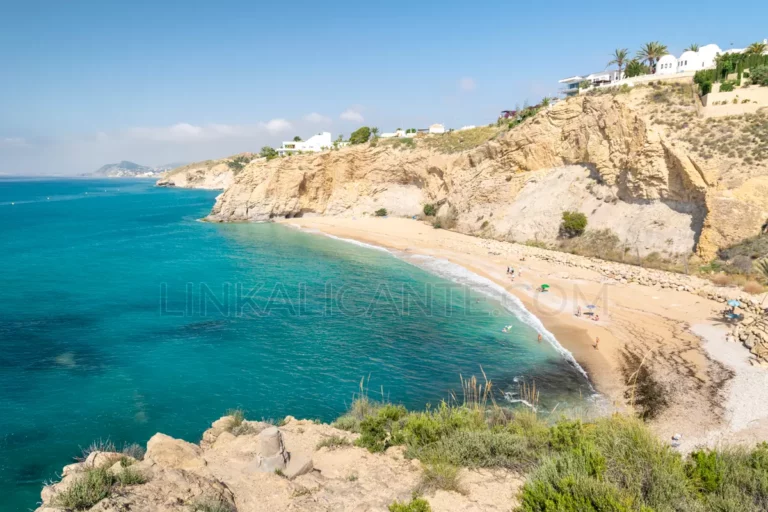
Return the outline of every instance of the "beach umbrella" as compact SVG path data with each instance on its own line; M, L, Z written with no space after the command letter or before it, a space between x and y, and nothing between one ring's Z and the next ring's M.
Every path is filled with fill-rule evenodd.
M732 299L733 300L729 300L727 304L732 307L740 307L741 305L741 304L738 300Z
M550 285L546 284L542 284L541 287L542 290L546 290L546 289L550 288Z
M586 306L589 309L594 309L597 307L593 304L591 304Z

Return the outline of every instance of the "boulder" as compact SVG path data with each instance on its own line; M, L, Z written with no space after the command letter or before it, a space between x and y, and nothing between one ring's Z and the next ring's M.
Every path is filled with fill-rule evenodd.
M283 472L288 479L293 479L299 476L303 475L312 471L314 467L313 462L310 456L302 454L298 454L294 455L292 454L288 463Z
M145 458L152 461L161 466L167 468L189 470L204 467L206 463L201 456L201 449L197 445L173 438L164 434L158 433L153 436L147 444L147 450Z

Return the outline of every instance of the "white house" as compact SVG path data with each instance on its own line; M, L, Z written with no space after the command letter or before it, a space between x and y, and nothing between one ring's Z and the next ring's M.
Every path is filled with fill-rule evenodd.
M671 54L667 54L658 59L656 65L656 69L655 74L660 75L668 75L677 73L678 63L678 59Z
M297 152L319 152L325 149L330 149L333 145L332 137L330 132L322 132L311 137L305 141L284 141L281 147L276 149L280 156Z
M704 68L702 57L697 51L684 51L677 61L677 72L696 71Z
M702 68L706 68L715 67L716 63L716 56L721 53L723 53L719 46L715 44L709 44L700 48L697 53L698 53L701 59L702 64Z
M389 132L383 133L379 136L382 138L398 138L405 137L407 132L403 129L399 128L394 132Z
M429 134L442 134L446 132L445 128L443 124L436 123L429 126Z
M579 84L584 81L588 82L593 86L608 84L623 78L623 73L621 73L617 70L604 70L599 72L593 73L583 76L578 75L559 80L560 83L566 86L559 91L567 96L578 94L579 90Z

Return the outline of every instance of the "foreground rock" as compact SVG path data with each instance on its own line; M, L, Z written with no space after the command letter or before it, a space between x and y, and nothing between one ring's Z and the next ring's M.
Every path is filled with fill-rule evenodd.
M306 511L385 511L394 500L409 501L420 482L422 471L420 461L405 459L401 448L392 448L382 454L373 454L362 448L351 446L357 435L325 425L287 417L284 426L276 427L260 422L245 422L235 428L231 417L225 417L212 424L199 446L158 433L149 440L145 459L127 466L147 478L145 483L115 487L110 495L88 510L104 512L132 511L151 512L189 511L202 504L218 504L240 512L297 510ZM434 511L508 511L516 504L515 497L522 482L516 474L506 470L461 471L462 492L428 491L425 496ZM57 499L88 469L96 464L115 472L124 471L121 454L92 453L85 462L65 467L61 481L45 487L41 494L43 503L37 512L58 512ZM332 438L337 440L337 447L317 447L320 442Z

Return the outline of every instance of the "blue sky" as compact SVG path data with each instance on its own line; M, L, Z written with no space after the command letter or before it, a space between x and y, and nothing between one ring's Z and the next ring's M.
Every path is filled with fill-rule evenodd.
M123 159L149 165L213 158L274 144L298 134L305 138L322 129L347 135L361 123L385 130L441 122L451 127L492 122L499 111L556 92L559 78L603 69L615 47L637 49L642 43L658 39L677 55L689 43L742 47L768 36L768 2L747 0L731 5L710 1L582 2L566 1L532 2L303 2L154 2L0 1L0 174L78 174Z

